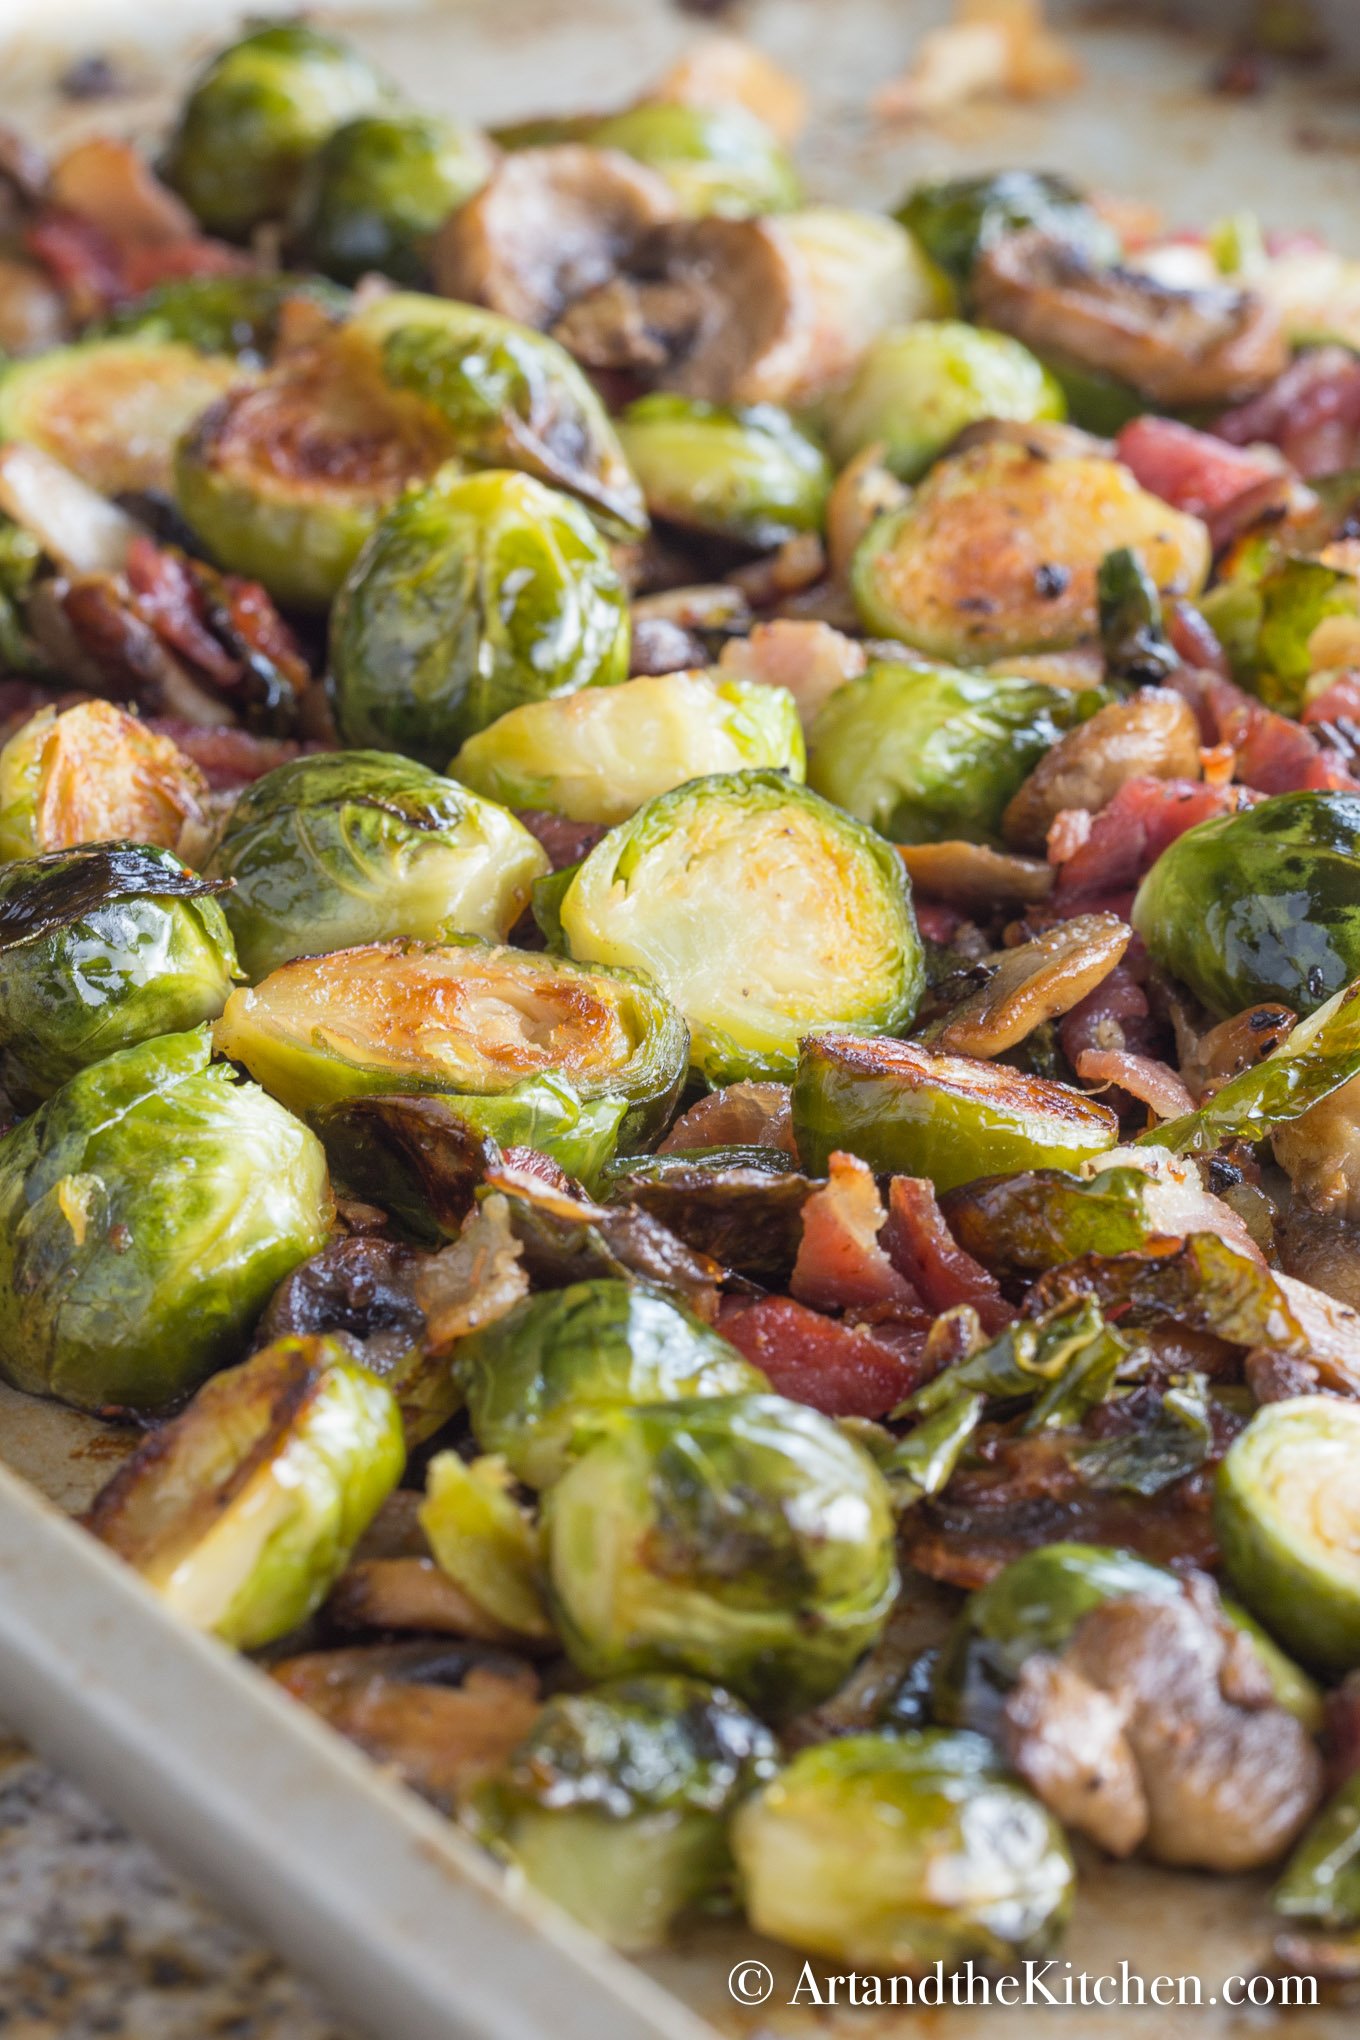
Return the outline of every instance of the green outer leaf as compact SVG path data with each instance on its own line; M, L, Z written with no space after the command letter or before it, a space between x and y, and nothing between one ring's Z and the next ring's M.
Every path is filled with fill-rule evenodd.
M1297 1026L1273 1054L1227 1081L1208 1101L1194 1112L1168 1122L1139 1137L1139 1144L1152 1144L1179 1153L1211 1153L1230 1139L1254 1142L1264 1139L1276 1126L1295 1120L1360 1073L1360 982L1339 992Z
M1141 1248L1154 1230L1146 1216L1147 1176L1139 1169L1115 1166L1086 1179L1057 1170L1042 1169L983 1179L948 1192L941 1201L942 1212L959 1245L996 1273L1034 1275L1090 1253L1110 1255Z
M1272 1896L1273 1911L1288 1919L1307 1919L1337 1933L1360 1926L1360 1773L1355 1773L1337 1790L1307 1830L1290 1857Z
M537 1540L529 1521L509 1490L509 1476L503 1460L482 1458L467 1464L456 1451L444 1451L430 1460L419 1520L437 1564L481 1610L515 1634L544 1641L554 1635L542 1597Z

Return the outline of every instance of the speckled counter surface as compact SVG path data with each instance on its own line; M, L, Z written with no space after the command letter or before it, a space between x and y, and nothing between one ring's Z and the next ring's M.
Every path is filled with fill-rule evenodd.
M82 1794L18 1746L0 1739L0 2035L5 2040L204 2040L354 2040L315 1996L254 1938L237 1927Z

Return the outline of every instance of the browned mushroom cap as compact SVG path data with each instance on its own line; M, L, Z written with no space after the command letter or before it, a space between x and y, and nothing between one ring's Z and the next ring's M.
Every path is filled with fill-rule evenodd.
M973 277L973 310L979 322L1013 334L1041 355L1123 379L1156 404L1181 405L1234 401L1263 386L1287 366L1289 350L1277 313L1256 295L1231 287L1178 290L1142 273L1119 268L1099 268L1064 241L1032 230L1002 239L983 253Z
M677 207L669 186L658 174L619 151L570 144L520 151L504 158L486 185L448 218L435 239L431 261L437 290L445 296L482 305L530 326L547 329L575 300L610 279L647 230L674 217Z
M572 306L554 328L555 336L589 369L630 371L656 386L715 403L780 402L797 386L812 336L814 312L803 267L775 222L712 217L659 225L640 242L625 270Z
M1062 810L1079 809L1097 813L1131 778L1198 779L1201 771L1198 724L1189 705L1171 690L1147 688L1127 701L1112 703L1066 734L1041 760L1010 801L1002 817L1002 831L1008 846L1042 853L1051 824Z

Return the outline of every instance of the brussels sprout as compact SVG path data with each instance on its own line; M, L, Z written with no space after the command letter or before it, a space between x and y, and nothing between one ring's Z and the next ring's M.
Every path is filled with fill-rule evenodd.
M581 138L594 147L616 149L657 170L671 187L683 213L690 218L713 214L738 218L785 211L800 203L798 175L773 133L755 115L734 104L702 106L652 100L609 117L590 127Z
M348 1563L351 1550L400 1478L405 1462L401 1419L391 1391L353 1360L341 1340L323 1337L283 1338L204 1384L185 1411L144 1443L102 1490L85 1518L86 1527L137 1569L169 1607L194 1627L243 1649L258 1649L289 1633L318 1608Z
M249 786L237 801L209 867L213 875L233 883L223 903L247 975L256 980L290 959L404 935L435 942L461 933L503 940L527 903L533 881L547 869L547 857L536 840L508 812L417 764L387 753L358 751L305 757L277 768Z
M915 481L968 425L990 417L1016 420L1063 419L1066 409L1062 391L1052 376L1021 343L1004 334L984 330L958 321L923 321L875 339L849 385L830 399L826 408L827 437L833 454L841 465L872 443L883 443L885 464L904 480Z
M1200 608L1229 651L1234 675L1272 708L1296 717L1305 703L1307 683L1316 666L1326 662L1313 657L1312 642L1316 632L1331 619L1354 619L1360 611L1360 578L1337 566L1293 555L1268 561L1258 579L1250 574L1223 582L1203 599Z
M1179 1153L1211 1153L1229 1141L1255 1142L1300 1119L1360 1074L1360 985L1351 985L1291 1030L1270 1054L1223 1083L1196 1111L1163 1123L1138 1139Z
M787 1078L795 1066L799 1043L810 1031L841 1025L877 1032L906 1025L914 1013L922 982L922 962L905 873L897 855L861 824L773 771L753 771L699 779L651 801L601 841L569 878L557 907L565 948L580 960L643 969L661 985L690 1023L693 1064L713 1086L747 1077Z
M186 823L201 819L208 789L200 773L172 742L106 702L94 700L64 710L42 709L19 727L0 751L0 860L21 859L86 843L123 839L165 847L176 844Z
M682 1021L660 993L636 978L580 968L564 960L481 944L441 947L410 942L391 942L288 962L253 990L233 993L215 1031L216 1045L292 1109L308 1115L331 1103L370 1094L432 1092L455 1098L460 1117L504 1144L535 1146L555 1157L568 1172L589 1179L612 1152L616 1137L644 1139L666 1123L683 1080L687 1041Z
M582 1694L559 1694L547 1702L528 1738L499 1774L475 1790L467 1816L475 1834L541 1891L601 1938L628 1951L655 1945L683 1913L722 1896L732 1874L725 1826L733 1806L777 1769L778 1747L770 1731L727 1693L681 1676L654 1676L614 1681Z
M1183 1581L1172 1571L1122 1549L1078 1543L1055 1543L1032 1550L1004 1567L988 1584L972 1595L957 1619L938 1662L933 1687L935 1716L948 1725L995 1733L1005 1699L1029 1657L1037 1652L1060 1653L1085 1615L1117 1598L1176 1601L1186 1592ZM1266 1669L1276 1703L1313 1730L1321 1723L1321 1699L1315 1686L1243 1611L1225 1602L1223 1614L1249 1637Z
M94 1410L116 1407L162 1412L239 1353L258 1314L282 1277L322 1245L331 1216L324 1155L317 1138L258 1089L211 1062L207 1029L163 1036L126 1048L81 1071L0 1141L0 1372L13 1386Z
M1096 262L1115 261L1121 249L1113 231L1066 180L1056 175L1013 169L983 175L932 181L916 186L895 214L944 272L966 287L979 254L1007 236L1033 226L1070 243Z
M860 1039L828 1035L804 1044L793 1085L793 1114L800 1155L811 1170L822 1173L835 1149L855 1153L877 1172L929 1177L942 1192L981 1177L1043 1167L1070 1168L1116 1145L1119 1121L1110 1109L1066 1085L974 1058L941 1054L913 1041Z
M892 1510L886 1485L870 1457L826 1416L780 1397L751 1395L685 1401L600 1413L595 1440L544 1498L544 1519L553 1605L568 1653L589 1678L673 1668L718 1681L763 1711L788 1716L834 1692L882 1629L897 1592Z
M174 448L183 431L242 377L234 358L204 354L185 342L144 337L88 339L0 368L0 441L21 441L42 449L105 496L128 491L169 491Z
M937 658L975 664L1025 653L1059 650L1097 634L1097 573L1105 554L1122 546L1135 550L1156 587L1167 594L1194 595L1203 584L1211 559L1206 526L1141 489L1127 470L1112 460L1085 454L1050 455L1009 439L975 445L938 463L905 507L874 522L857 549L852 566L853 593L862 622L870 632L899 640Z
M484 183L493 165L493 152L481 133L463 124L415 112L367 112L333 131L305 167L291 214L292 238L300 251L313 266L345 283L355 282L367 271L379 271L405 286L420 287L428 281L427 243L437 227Z
M1156 962L1189 987L1213 1013L1225 1017L1268 999L1280 999L1298 1013L1310 1013L1360 975L1360 797L1346 792L1300 791L1272 797L1249 809L1208 820L1183 833L1160 855L1138 890L1130 917Z
M906 1400L897 1414L930 1419L964 1396L979 1396L998 1402L1033 1401L1022 1427L1025 1433L1074 1425L1109 1396L1117 1375L1130 1358L1130 1347L1104 1320L1098 1307L1088 1298L1066 1300L1038 1316L1008 1325L994 1340L949 1365Z
M766 404L727 408L675 394L657 392L634 401L618 419L618 432L624 453L641 485L649 512L655 519L767 550L798 533L821 529L832 473L823 450L778 407Z
M1309 1395L1263 1406L1233 1444L1219 1469L1215 1519L1229 1579L1244 1602L1302 1661L1333 1674L1360 1666L1360 1512L1354 1475L1360 1444L1360 1406L1331 1396Z
M257 383L244 385L206 411L176 449L174 483L179 510L221 566L262 582L277 600L306 608L328 605L383 512L409 483L425 480L451 457L451 431L429 406L384 384L371 350L354 344L351 325L287 360Z
M497 1628L530 1642L549 1642L555 1634L544 1604L537 1535L510 1491L511 1475L503 1460L484 1457L467 1464L456 1451L440 1452L428 1465L426 1497L419 1512L420 1526L440 1568Z
M1063 1928L1075 1892L1075 1870L1061 1828L1042 1804L1003 1771L981 1736L928 1729L847 1737L801 1751L777 1779L738 1809L731 1834L748 1918L755 1930L817 1954L896 1974L922 1974L941 1963L950 1970L972 1960L997 1965L1043 1954Z
M245 273L175 277L116 309L97 330L104 336L126 336L187 344L208 355L233 355L259 361L269 359L278 338L280 322L290 306L303 302L338 320L349 309L349 293L323 278L287 272L269 274Z
M167 850L124 842L48 855L0 867L0 1079L12 1100L21 1104L45 1097L85 1065L158 1034L190 1029L220 1014L238 971L230 932L215 894L221 885L193 875Z
M1063 732L1098 708L1101 698L1093 689L1081 693L1035 681L940 667L878 662L836 689L818 715L809 739L809 780L815 790L897 842L981 840L999 843L1002 812L1035 765Z
M913 237L895 221L878 212L832 206L812 206L779 216L779 238L793 249L810 286L816 313L816 335L811 358L788 401L814 405L842 386L879 335L918 319L947 317L955 308L955 293L947 278L923 253Z
M610 1198L648 1213L693 1248L736 1273L783 1287L791 1274L802 1239L802 1208L817 1184L799 1172L784 1149L735 1145L618 1158L602 1174Z
M500 1455L519 1479L536 1488L547 1488L567 1470L578 1436L589 1436L590 1422L599 1412L649 1403L761 1392L769 1383L729 1343L676 1302L647 1288L618 1280L594 1280L527 1297L495 1323L461 1340L455 1356L475 1437L482 1450Z
M614 824L625 820L646 801L696 778L765 765L801 781L805 768L804 744L795 702L786 689L687 670L579 692L556 699L523 703L468 739L449 766L451 775L484 795L514 807L546 810L579 822Z
M949 1226L959 1245L996 1273L1032 1276L1088 1254L1111 1256L1140 1249L1151 1236L1167 1231L1153 1214L1153 1180L1141 1169L1115 1165L1086 1179L1056 1170L1042 1169L975 1181L950 1193L940 1201Z
M29 531L0 513L0 672L17 675L30 671L41 674L46 663L29 638L26 620L27 603L43 562L43 548Z
M571 356L551 338L484 309L431 296L399 291L373 301L346 328L350 344L367 354L389 389L415 397L451 433L457 455L473 466L517 469L580 498L615 536L634 539L648 525L642 497L599 398Z
M1341 1785L1306 1832L1290 1858L1271 1898L1274 1911L1287 1919L1312 1921L1336 1933L1360 1926L1360 1772L1355 1772Z
M365 60L345 42L298 21L258 28L214 56L192 85L160 170L168 183L182 195L207 230L243 239L260 221L284 215L302 165L339 124L383 102L387 88Z
M630 622L626 595L604 544L580 505L522 474L494 471L467 477L442 478L393 507L366 545L341 591L332 624L332 681L338 725L346 742L394 749L441 768L464 740L516 705L621 681L627 673Z

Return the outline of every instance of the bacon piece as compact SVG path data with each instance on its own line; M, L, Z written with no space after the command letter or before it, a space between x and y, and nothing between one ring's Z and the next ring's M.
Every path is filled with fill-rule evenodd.
M1304 725L1343 724L1360 725L1360 671L1345 671L1335 674L1324 690L1303 706L1299 719Z
M1114 443L1117 456L1133 473L1140 485L1177 509L1210 520L1245 493L1280 475L1276 460L1225 444L1223 440L1167 417L1145 414L1134 419L1121 430Z
M125 571L136 601L137 612L156 632L162 641L202 670L218 686L229 691L241 683L242 666L213 635L203 619L201 594L184 556L156 545L149 537L137 537L129 547Z
M973 1307L985 1332L992 1335L1014 1320L1016 1313L1002 1296L995 1278L956 1243L940 1210L933 1184L927 1179L898 1176L892 1179L889 1195L889 1213L882 1240L891 1261L931 1312L940 1313L963 1303Z
M1221 674L1197 669L1175 673L1169 683L1193 706L1209 743L1229 745L1234 753L1234 773L1238 783L1266 796L1296 790L1350 790L1358 785L1339 756L1326 750L1312 731L1269 709Z
M820 1309L866 1309L883 1305L915 1306L920 1302L911 1283L893 1264L878 1241L886 1216L873 1174L864 1162L850 1154L834 1151L829 1160L829 1181L806 1200L801 1211L802 1237L789 1288L797 1300Z
M74 214L47 208L24 230L23 248L50 273L66 297L73 316L83 321L101 314L124 295L122 262L117 248L103 230Z
M1232 812L1251 803L1251 795L1238 786L1208 786L1199 782L1141 777L1128 781L1092 822L1087 838L1060 865L1051 905L1062 916L1093 911L1096 905L1111 907L1126 917L1135 887L1166 847L1188 828L1215 815Z
M751 1363L764 1371L776 1392L832 1416L883 1417L921 1386L932 1370L924 1355L931 1319L922 1311L909 1322L854 1324L828 1317L791 1298L771 1296L752 1301L742 1298L726 1299L719 1312L718 1329Z
M1147 996L1136 974L1137 959L1122 963L1059 1022L1059 1036L1063 1051L1075 1069L1085 1055L1130 1052L1130 1043L1142 1042L1148 1033L1150 1016Z
M148 727L170 738L199 768L213 791L237 791L299 755L303 748L295 740L261 737L236 727L202 728L171 717L148 718Z
M733 1145L771 1147L798 1159L792 1127L790 1090L782 1084L742 1082L702 1097L676 1120L657 1152L670 1153L698 1148Z
M1114 1084L1148 1106L1159 1119L1171 1119L1194 1110L1194 1101L1179 1075L1165 1063L1155 1058L1125 1051L1092 1049L1080 1052L1075 1064L1077 1076L1084 1082Z
M1173 648L1187 667L1204 669L1226 678L1230 672L1226 651L1212 627L1197 609L1189 602L1179 601L1172 606L1168 619L1168 635ZM1213 740L1205 731L1206 741Z
M575 822L566 817L545 810L517 809L517 817L537 839L548 855L554 871L561 871L582 859L607 832L606 825Z
M1336 472L1353 464L1360 432L1360 364L1349 350L1338 346L1324 346L1301 354L1270 385L1249 400L1221 414L1213 428L1217 436L1238 447L1262 441L1277 446L1297 472L1309 480Z
M945 904L917 898L914 903L915 915L920 932L926 939L947 948L953 941L965 917L957 910Z
M731 638L723 647L718 664L719 674L784 688L793 695L804 729L809 728L828 698L846 682L864 672L868 657L862 645L821 621L780 619L755 625L747 638Z

